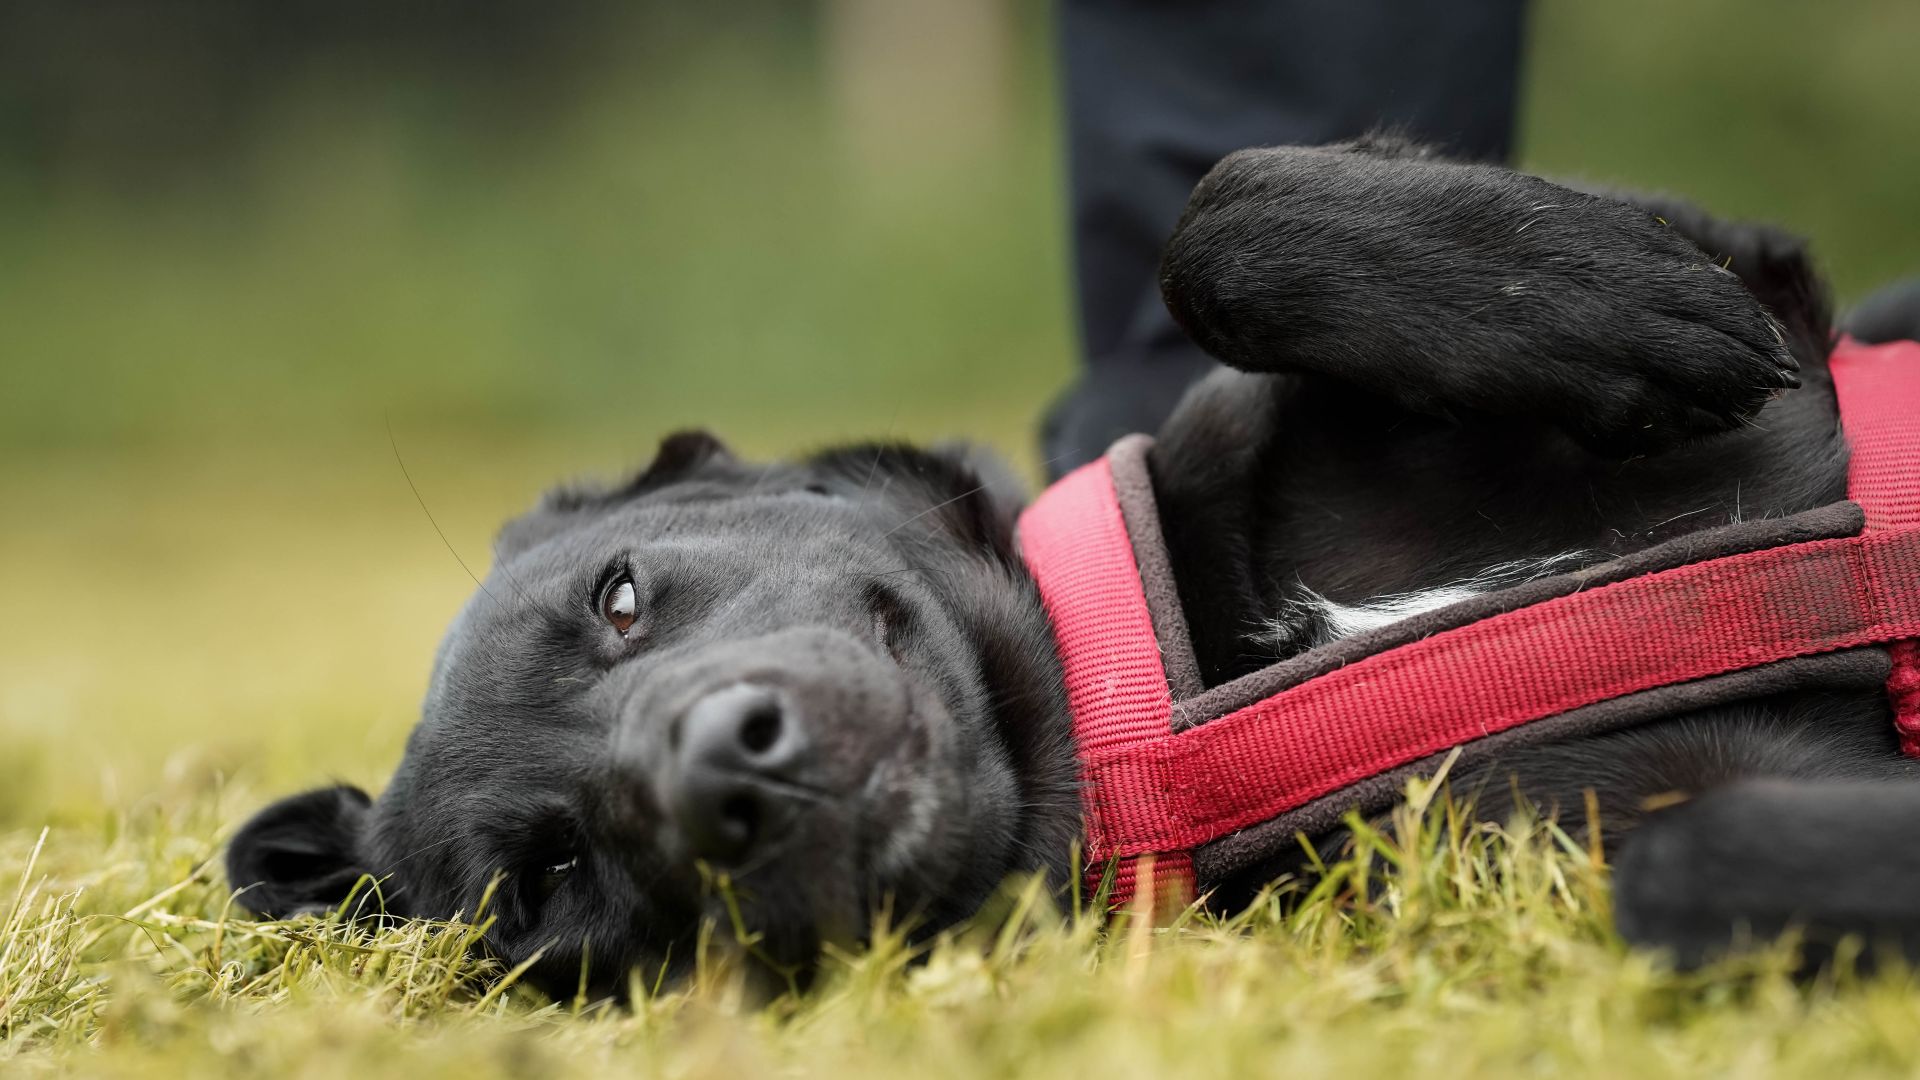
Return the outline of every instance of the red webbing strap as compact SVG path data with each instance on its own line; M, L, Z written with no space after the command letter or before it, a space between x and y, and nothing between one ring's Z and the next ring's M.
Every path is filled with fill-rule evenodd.
M1082 758L1123 752L1168 736L1171 731L1171 694L1108 461L1104 457L1068 475L1050 487L1020 519L1020 550L1039 587L1053 625L1063 664L1075 739ZM1192 860L1184 849L1144 849L1136 854L1156 855L1150 861L1126 859L1114 866L1110 902L1116 907L1130 902L1138 889L1146 898L1181 907L1194 891ZM1090 832L1087 855L1089 880L1097 884L1106 872L1113 846ZM1099 818L1090 803L1087 809L1089 825ZM1090 799L1097 788L1084 789Z
M1524 723L1649 689L1797 657L1920 635L1920 528L1799 544L1712 560L1606 585L1498 615L1356 661L1218 719L1167 737L1089 754L1083 765L1095 794L1090 803L1089 844L1097 857L1187 850L1392 768Z
M1867 531L1920 527L1920 343L1905 341L1868 346L1844 337L1829 359L1842 423L1852 451L1849 473L1849 497L1864 509ZM1920 640L1906 640L1888 646L1894 669L1887 685L1904 753L1920 758ZM1907 588L1920 589L1920 583L1910 583Z
M1865 507L1869 528L1859 536L1810 542L1715 559L1589 589L1471 623L1360 660L1177 735L1171 732L1169 691L1109 467L1104 460L1079 470L1043 494L1021 520L1021 545L1055 624L1083 766L1089 866L1120 859L1119 901L1132 894L1136 858L1147 855L1190 889L1192 848L1393 768L1518 725L1650 689L1850 647L1888 644L1897 664L1891 688L1904 734L1920 730L1920 558L1920 345L1862 346L1846 341L1834 354L1834 376L1853 453L1850 494Z

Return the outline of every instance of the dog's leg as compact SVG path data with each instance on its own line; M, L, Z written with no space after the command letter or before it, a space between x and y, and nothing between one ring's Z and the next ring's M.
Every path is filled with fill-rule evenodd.
M1615 909L1621 934L1636 944L1670 949L1680 963L1693 966L1748 941L1766 942L1793 928L1805 929L1814 965L1845 935L1857 934L1900 947L1920 960L1920 782L1920 764L1900 755L1879 685L1743 702L1602 735L1517 749L1457 778L1452 788L1484 818L1498 820L1510 810L1512 791L1580 834L1592 809L1598 812L1602 840L1615 867Z
M1617 456L1656 451L1690 437L1719 433L1749 420L1773 393L1798 385L1797 365L1779 324L1733 274L1646 210L1493 166L1447 163L1404 143L1375 139L1338 147L1249 150L1227 157L1197 188L1163 262L1163 292L1178 321L1214 356L1248 371L1303 371L1350 381L1417 411L1458 417L1476 413L1549 419L1594 450Z
M1911 782L1754 780L1738 783L1653 814L1623 845L1615 870L1616 921L1622 934L1635 944L1668 949L1682 966L1695 966L1748 940L1765 941L1794 929L1804 935L1808 965L1820 965L1845 937L1857 938L1871 961L1879 950L1896 949L1912 962L1920 959L1920 785Z

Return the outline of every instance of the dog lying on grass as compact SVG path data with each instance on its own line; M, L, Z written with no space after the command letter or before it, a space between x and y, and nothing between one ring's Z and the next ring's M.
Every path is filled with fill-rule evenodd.
M232 841L228 872L246 907L275 916L336 906L370 875L388 914L445 918L489 902L489 946L549 987L622 986L627 971L683 968L703 920L738 916L769 963L805 970L826 942L858 940L882 905L928 930L966 918L1010 874L1040 871L1065 884L1082 824L1077 765L1059 660L1046 612L1015 545L1018 486L973 450L861 444L776 464L744 464L706 433L670 436L649 467L620 487L559 490L502 531L492 573L449 631L404 761L378 801L351 787L319 788L264 809ZM1846 497L1848 455L1824 362L1832 340L1824 291L1799 241L1767 227L1726 224L1673 200L1589 194L1493 166L1455 164L1390 138L1334 146L1242 151L1203 180L1165 254L1167 303L1193 338L1228 366L1189 393L1150 451L1152 482L1201 677L1212 686L1341 637L1521 579L1616 557L1710 526L1819 508ZM1617 919L1628 937L1697 960L1742 935L1804 925L1816 945L1855 932L1920 945L1920 792L1877 687L1783 691L1587 738L1517 748L1454 780L1456 790L1516 791L1572 818L1591 790L1617 871ZM1914 335L1920 304L1885 302L1853 332L1871 340ZM1285 866L1271 862L1201 885L1216 905L1240 903Z

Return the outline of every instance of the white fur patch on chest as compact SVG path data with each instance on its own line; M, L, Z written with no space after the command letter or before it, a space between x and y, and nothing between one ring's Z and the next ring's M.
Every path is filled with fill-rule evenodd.
M1606 558L1594 552L1574 551L1539 559L1518 560L1497 564L1472 576L1428 589L1385 595L1354 604L1344 604L1331 600L1303 584L1295 601L1253 638L1266 644L1303 650L1376 629L1491 592L1562 573Z

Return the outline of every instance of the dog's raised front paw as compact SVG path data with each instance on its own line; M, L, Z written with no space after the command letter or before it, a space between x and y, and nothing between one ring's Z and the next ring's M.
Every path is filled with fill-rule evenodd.
M1734 276L1657 218L1637 208L1499 168L1338 150L1247 150L1225 159L1196 190L1163 263L1163 291L1176 318L1201 345L1225 362L1249 370L1305 370L1348 379L1423 412L1539 417L1555 423L1597 452L1620 456L1657 451L1683 440L1723 432L1750 420L1773 394L1798 385L1797 366L1774 319Z

